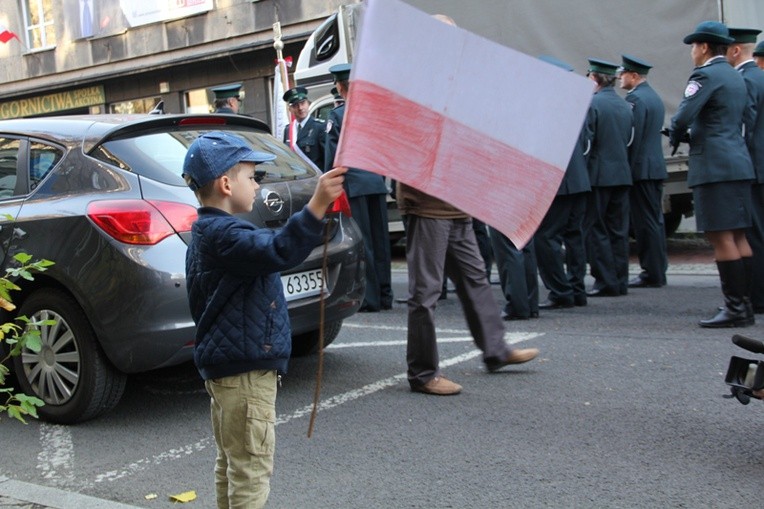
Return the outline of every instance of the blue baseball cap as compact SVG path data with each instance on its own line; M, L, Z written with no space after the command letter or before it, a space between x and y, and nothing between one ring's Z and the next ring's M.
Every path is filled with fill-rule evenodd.
M276 156L269 153L253 151L242 138L234 134L217 131L203 134L194 141L189 148L184 161L182 175L190 178L193 182L188 186L195 191L218 178L240 162L251 162L256 164L274 160Z

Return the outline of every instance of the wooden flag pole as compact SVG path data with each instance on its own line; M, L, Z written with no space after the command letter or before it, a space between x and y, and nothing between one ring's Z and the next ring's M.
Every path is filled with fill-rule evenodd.
M318 355L319 353L318 366L316 376L316 384L314 393L313 404L307 436L311 438L318 409L318 405L320 398L321 384L323 372L323 355L325 324L325 293L324 291L327 274L327 258L329 223L327 222L324 226L323 259L321 285L320 289L319 330ZM276 51L277 59L282 81L285 87L289 88L288 76L282 51L284 46L282 40L282 35L280 22L273 23L274 39L273 47Z

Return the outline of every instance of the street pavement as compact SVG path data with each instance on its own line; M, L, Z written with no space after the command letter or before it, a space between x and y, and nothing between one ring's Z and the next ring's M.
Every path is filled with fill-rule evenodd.
M20 481L0 476L0 509L127 509L137 507L55 488ZM689 274L706 275L716 274L716 268L714 264L712 255L703 242L696 239L670 240L670 262L669 275ZM405 272L405 262L398 258L393 262L393 270L397 272ZM629 270L632 275L639 273L639 268L633 259Z
M49 487L13 480L0 476L0 509L125 509L136 508L133 506Z

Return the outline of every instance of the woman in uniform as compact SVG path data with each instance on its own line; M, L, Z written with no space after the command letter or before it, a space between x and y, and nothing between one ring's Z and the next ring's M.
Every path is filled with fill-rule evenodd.
M690 138L688 184L693 190L697 229L704 232L713 247L725 303L712 318L700 322L701 327L731 327L750 326L755 322L750 299L750 263L752 252L745 235L745 229L751 226L751 185L754 175L752 163L743 138L742 127L747 100L746 86L742 77L725 59L727 46L733 41L725 24L713 21L705 21L696 26L696 31L684 38L684 44L691 44L691 55L695 68L687 84L682 102L672 120L669 132L670 142L675 152L680 142Z

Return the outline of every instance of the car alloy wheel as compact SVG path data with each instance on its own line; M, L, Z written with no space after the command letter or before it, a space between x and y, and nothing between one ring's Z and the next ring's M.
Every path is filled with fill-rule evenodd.
M88 420L114 407L124 391L126 376L115 369L109 362L99 345L84 313L71 295L59 289L44 289L33 292L21 305L19 314L38 320L55 320L56 324L40 326L42 348L38 354L25 348L21 355L14 358L14 368L22 391L42 399L45 404L38 411L41 418L52 422L67 424Z

